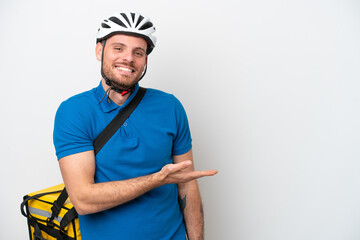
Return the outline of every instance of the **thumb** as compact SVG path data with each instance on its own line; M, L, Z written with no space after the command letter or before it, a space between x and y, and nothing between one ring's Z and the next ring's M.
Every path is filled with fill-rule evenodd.
M173 164L169 164L164 167L164 170L168 172L169 173L179 172L180 171L185 169L193 163L189 160L186 161L183 161L179 163Z

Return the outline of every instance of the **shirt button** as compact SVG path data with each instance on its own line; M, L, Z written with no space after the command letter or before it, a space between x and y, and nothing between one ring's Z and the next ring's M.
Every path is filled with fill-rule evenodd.
M128 125L125 121L124 126L124 127L128 126Z

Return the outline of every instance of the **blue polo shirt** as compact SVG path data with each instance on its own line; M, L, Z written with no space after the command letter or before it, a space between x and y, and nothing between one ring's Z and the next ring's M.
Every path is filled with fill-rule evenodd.
M184 154L192 148L188 122L185 111L181 104L173 95L152 89L147 89L145 96L131 115L96 156L96 170L94 179L96 183L129 179L154 173L160 170L165 165L173 162L172 156ZM150 240L185 239L185 231L182 216L178 203L177 184L168 184L154 189L129 202L108 210L93 214L79 216L82 240L110 240L114 239L139 240L143 239ZM105 93L101 83L98 87L70 98L61 104L56 114L54 129L54 143L58 160L69 155L92 150L94 140L116 115L124 107L132 100L139 88L137 84L135 91L121 107L112 102L108 102L106 97L101 101Z

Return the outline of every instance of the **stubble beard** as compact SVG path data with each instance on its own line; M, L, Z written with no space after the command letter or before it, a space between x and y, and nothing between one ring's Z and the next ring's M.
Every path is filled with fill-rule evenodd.
M104 63L104 64L102 67L103 72L106 77L113 86L121 90L127 90L134 86L139 80L141 76L140 74L136 75L135 77L133 76L129 76L125 75L117 76L112 72L117 70L116 69L112 70L112 67L108 64ZM125 64L123 65L127 65L133 68L134 68L134 66L130 64Z

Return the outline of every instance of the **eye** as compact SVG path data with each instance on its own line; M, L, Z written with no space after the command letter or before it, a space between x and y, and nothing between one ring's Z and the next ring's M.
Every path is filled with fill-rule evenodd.
M117 51L121 51L123 49L120 47L115 47L114 49Z
M145 54L141 53L143 52L137 51L135 53L136 56L141 57Z

